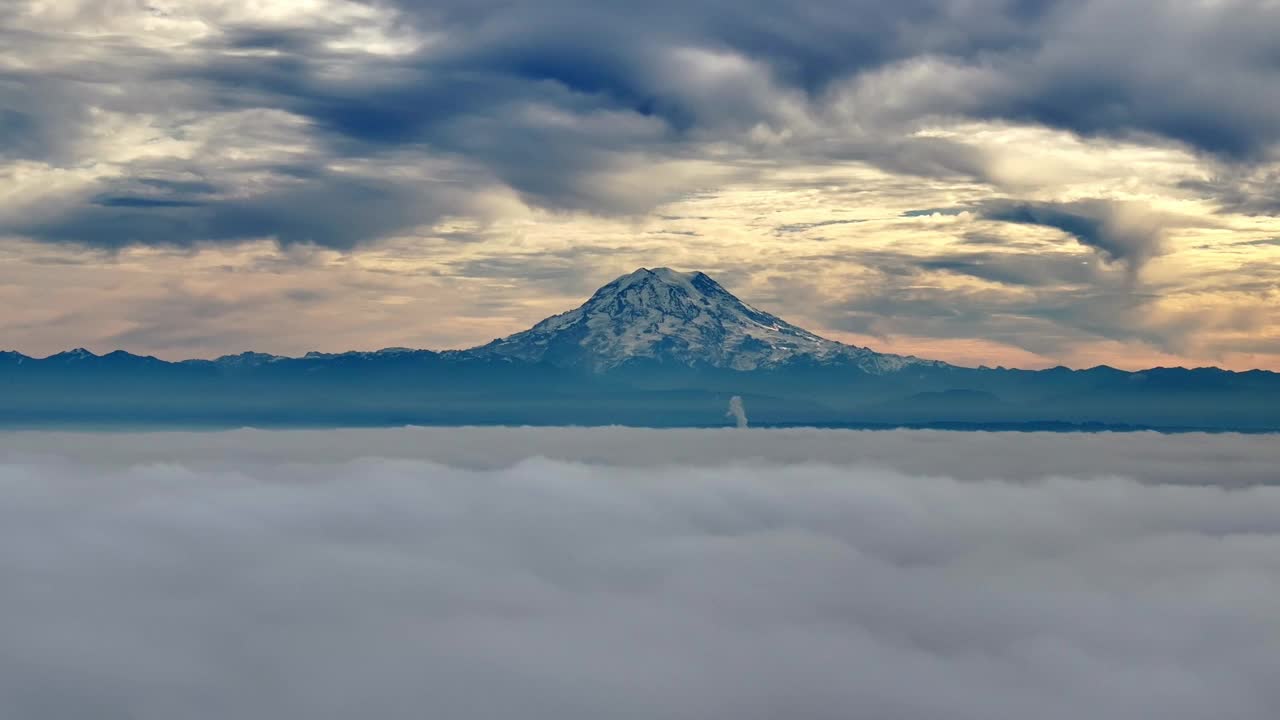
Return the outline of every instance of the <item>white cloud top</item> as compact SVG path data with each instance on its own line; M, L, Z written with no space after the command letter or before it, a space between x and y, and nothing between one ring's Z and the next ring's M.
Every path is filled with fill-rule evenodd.
M137 435L0 434L0 694L13 717L202 718L490 717L581 718L1024 718L1272 718L1280 700L1273 677L1280 646L1275 600L1280 590L1280 497L1272 438L1243 436L1033 435L787 431L484 430L480 429Z

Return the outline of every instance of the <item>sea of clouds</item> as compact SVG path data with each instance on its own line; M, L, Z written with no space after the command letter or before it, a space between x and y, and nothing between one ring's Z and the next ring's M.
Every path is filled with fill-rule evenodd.
M1276 718L1280 712L1280 441L1274 436L1117 434L1090 435L786 430L647 430L601 429L444 429L134 434L0 433L0 716L17 719L163 720L409 718L831 718L959 719Z

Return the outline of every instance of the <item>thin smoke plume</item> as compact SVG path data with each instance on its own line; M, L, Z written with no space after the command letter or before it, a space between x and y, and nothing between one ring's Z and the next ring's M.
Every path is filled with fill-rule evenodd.
M738 428L748 428L748 421L742 400L740 396L734 396L730 399L728 409L726 415L734 418Z

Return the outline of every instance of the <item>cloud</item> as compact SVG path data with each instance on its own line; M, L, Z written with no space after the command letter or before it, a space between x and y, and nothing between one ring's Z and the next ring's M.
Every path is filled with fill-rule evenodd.
M1219 167L1209 178L1182 180L1180 188L1213 200L1219 205L1221 213L1242 213L1247 216L1280 216L1280 168L1265 166Z
M1134 273L1153 257L1163 252L1162 235L1168 222L1140 207L1108 201L1090 200L1063 203L1003 201L989 201L982 204L979 214L986 219L1007 222L1051 227L1063 231L1108 260L1125 263Z
M1077 10L1059 13L1055 30L1047 35L1031 63L1009 74L1016 86L998 112L1027 114L1046 124L1089 134L1154 133L1225 158L1264 158L1280 139L1275 127L1264 118L1280 109L1280 96L1266 80L1274 60L1265 38L1280 29L1280 16L1268 2L1245 1L1171 5L1159 2L1119 3L1097 1L1081 4ZM1121 40L1137 33L1159 40L1143 46Z
M778 302L819 308L816 324L878 340L882 346L896 336L928 338L985 338L1047 357L1059 358L1100 339L1121 339L1174 348L1205 329L1210 320L1203 307L1185 317L1191 322L1174 326L1160 324L1161 291L1141 289L1126 266L1105 262L1100 254L1040 243L1021 248L1014 242L1003 238L1000 249L915 254L897 250L851 251L840 258L861 266L863 272L837 285L844 290L815 298L787 295ZM937 352L927 347L913 351L928 356Z
M30 237L114 247L120 243L171 244L267 237L346 248L472 210L467 197L510 192L531 207L609 215L641 213L684 193L736 176L761 159L796 167L852 160L908 176L963 177L999 185L998 159L964 141L919 132L960 119L1054 127L1088 136L1183 144L1227 166L1264 160L1280 138L1273 119L1280 110L1269 49L1278 18L1254 2L1187 4L989 0L961 4L924 0L893 4L819 0L798 6L662 0L636 8L561 0L545 3L390 0L374 3L327 0L265 9L241 2L140 5L70 2L55 11L42 3L10 10L4 39L15 50L0 82L0 159L45 164L52 171L95 166L88 191L70 196L46 191L38 203L73 217L66 223L0 222L0 229ZM226 157L253 158L271 152L271 143L256 134L227 134L218 142L191 148L191 122L269 112L291 119L300 137L290 161L312 186L300 196L286 175L227 166ZM144 197L116 191L165 167L227 189L210 197ZM345 166L357 160L385 184L385 206L370 212ZM384 170L401 165L445 162L459 171L445 183ZM345 222L296 227L299 209L336 203ZM1127 40L1139 34L1158 40L1141 47ZM129 131L102 130L109 116ZM112 42L82 42L109 33Z
M14 221L9 230L49 241L77 243L90 236L94 246L115 249L136 245L186 246L267 237L286 245L304 243L346 250L373 238L384 237L422 221L438 218L430 198L416 196L403 184L376 178L338 173L322 172L281 183L277 188L254 196L188 199L101 195L87 204L74 206L70 211Z
M1123 433L973 433L917 430L875 431L775 429L738 433L713 430L664 430L615 427L573 428L414 428L382 429L197 432L167 432L160 434L40 432L0 433L0 459L30 461L56 457L100 469L122 469L158 461L179 462L198 470L221 471L247 463L278 465L304 463L335 464L359 457L430 461L467 470L500 470L536 456L564 462L626 468L719 467L739 462L775 465L867 465L915 476L949 476L966 482L996 479L1012 482L1062 477L1124 476L1146 484L1202 485L1209 481L1225 487L1280 484L1271 466L1277 448L1267 435ZM1221 457L1233 458L1229 473L1222 468Z
M790 223L780 225L775 228L774 233L777 235L783 235L795 233L801 233L820 228L828 227L834 225L854 224L866 221L858 219L837 219L835 220L828 220L808 222Z
M419 718L427 707L452 717L841 718L852 708L875 716L983 718L1269 718L1280 699L1271 679L1276 647L1273 598L1280 587L1280 487L1256 485L1228 491L1209 483L1248 484L1258 461L1276 460L1272 441L1234 436L1090 436L909 433L713 432L455 430L277 433L113 437L1 436L0 567L9 581L0 586L0 690L12 715L26 717L340 718L358 711L382 718ZM847 441L890 463L999 467L1003 480L965 479L877 467L849 454ZM1045 478L1026 442L1083 475ZM77 459L32 458L40 447L67 450ZM575 458L517 460L528 451ZM1144 482L1114 476L1136 466ZM796 458L796 441L816 456Z

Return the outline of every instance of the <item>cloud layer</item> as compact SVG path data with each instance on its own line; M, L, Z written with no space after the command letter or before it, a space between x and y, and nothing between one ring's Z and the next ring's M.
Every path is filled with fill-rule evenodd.
M871 449L866 432L594 430L575 439L567 430L457 430L239 434L112 437L0 435L0 608L0 694L17 717L341 718L357 712L383 718L453 717L842 718L852 713L907 718L1270 718L1280 702L1271 673L1280 645L1274 598L1280 589L1280 487L1258 483L1257 462L1277 460L1271 439L1234 436L887 434L876 462L861 462L848 448ZM921 463L956 466L956 475L891 469ZM1023 465L1027 442L1046 452L1046 467ZM647 449L660 440L676 450L662 463ZM1066 463L1081 471L1075 478L1053 472ZM812 459L796 459L797 442Z
M1233 165L1273 159L1280 95L1269 77L1280 16L1265 1L1191 4L986 0L962 4L922 0L896 4L816 1L779 8L768 4L650 3L639 9L562 0L549 4L327 0L263 10L242 2L138 3L121 0L105 13L98 2L27 3L10 10L9 42L17 50L4 74L5 160L69 169L91 161L93 170L8 216L2 227L23 235L110 247L133 243L184 244L263 237L347 248L452 214L473 214L472 192L511 192L534 207L607 213L640 212L708 180L698 163L755 159L803 165L815 151L921 177L958 175L1000 184L1000 159L964 141L917 132L957 120L1029 124L1105 139L1155 138ZM637 171L648 175L647 189L626 180ZM1139 35L1157 39L1148 46L1127 41ZM158 147L127 147L130 139Z

